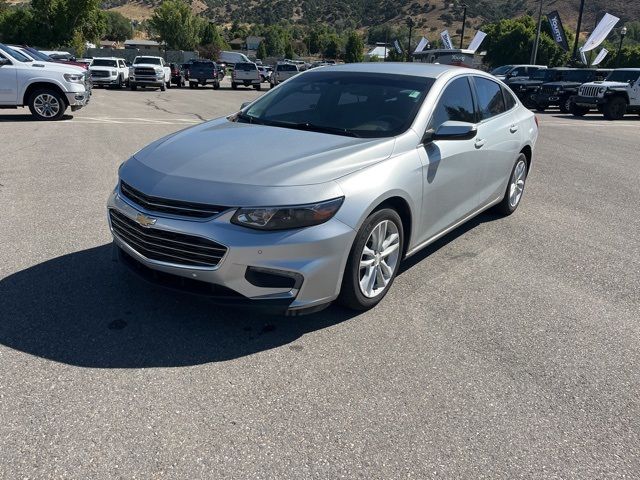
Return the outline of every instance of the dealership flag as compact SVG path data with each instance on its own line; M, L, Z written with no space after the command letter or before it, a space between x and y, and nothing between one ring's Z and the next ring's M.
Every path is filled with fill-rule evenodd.
M422 37L416 48L414 53L418 53L423 51L424 49L428 44L428 40L424 37Z
M474 52L478 49L485 38L487 34L481 31L477 31L473 39L470 44L469 43L468 49Z
M585 52L593 50L599 46L603 42L620 19L610 14L606 13L591 34L581 49L581 51Z
M593 62L592 65L599 65L601 62L607 55L609 53L607 49L603 48L601 50Z
M583 64L588 65L588 62L584 51L581 48L580 52L581 60Z
M394 42L394 46L398 54L402 54L403 52L403 51L398 40L396 39Z
M451 38L449 33L447 29L440 34L445 50L446 49L453 49L453 46Z
M553 39L558 45L566 51L568 51L569 47L564 28L561 20L558 11L554 11L546 15L550 24Z

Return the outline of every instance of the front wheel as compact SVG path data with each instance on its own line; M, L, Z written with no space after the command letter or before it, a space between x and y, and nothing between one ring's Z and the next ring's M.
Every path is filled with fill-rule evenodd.
M571 103L570 99L568 98L565 100L561 101L560 105L559 106L561 113L568 114L566 113L570 113Z
M131 91L136 91L137 89L137 85L133 83L130 83L129 87Z
M397 274L403 254L403 244L404 238L402 221L396 210L385 208L372 213L366 220L358 232L351 250L344 273L340 297L340 302L346 307L360 311L372 308L382 300L389 290Z
M160 91L164 91L162 92L166 91L166 84L163 82L160 86Z
M605 103L603 107L603 112L605 119L610 120L619 120L623 118L626 112L627 107L627 103L625 99L620 96L614 96Z
M233 90L237 90L238 87L236 83L232 82L231 86Z
M28 106L33 116L38 120L59 120L63 115L67 107L67 106L61 94L52 89L41 89L35 91L29 98Z
M262 88L260 84L256 85L254 85L255 90L260 91Z
M502 200L495 207L496 212L504 216L511 215L518 207L524 191L528 170L527 165L527 160L525 155L521 153L518 157L512 170L505 194Z
M589 108L579 106L574 103L571 103L570 107L570 111L574 116L578 117L582 117L586 115L589 111Z

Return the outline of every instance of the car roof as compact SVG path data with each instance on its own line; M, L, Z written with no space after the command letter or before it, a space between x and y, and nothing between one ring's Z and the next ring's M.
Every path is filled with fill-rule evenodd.
M613 71L640 71L640 68L616 68L618 69L614 69Z
M453 72L458 73L464 71L464 72L486 76L487 74L478 70L449 65L439 64L430 64L418 62L412 63L380 62L370 62L366 63L356 63L327 66L322 69L323 72L331 71L342 72L377 73L402 75L421 76L431 78L437 78L449 72Z

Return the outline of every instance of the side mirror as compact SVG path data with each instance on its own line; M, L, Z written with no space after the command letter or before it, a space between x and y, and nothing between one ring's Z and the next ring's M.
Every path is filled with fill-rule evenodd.
M6 58L0 57L0 66L8 65L12 63Z
M245 108L251 104L253 102L243 102L241 105L241 110Z
M468 140L474 138L477 134L477 127L473 124L465 122L453 121L446 121L435 130L431 129L426 131L423 137L423 145L438 140Z

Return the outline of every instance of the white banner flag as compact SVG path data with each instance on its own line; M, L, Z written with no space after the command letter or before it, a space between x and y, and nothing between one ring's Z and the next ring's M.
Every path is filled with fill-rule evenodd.
M481 31L477 31L473 39L469 45L468 49L474 52L478 49L485 38L487 34Z
M428 44L428 40L424 37L422 37L416 48L414 53L418 53L423 51L424 49Z
M402 54L403 52L403 51L398 40L396 39L394 42L394 46L398 54Z
M607 55L609 53L607 49L603 48L602 48L595 59L592 64L593 66L598 65L602 62L602 61Z
M590 51L598 47L603 42L620 19L607 13L605 15L598 24L580 50L584 52Z
M582 63L586 65L588 65L588 62L584 51L582 50L580 50L580 54Z
M447 29L440 34L445 50L446 49L453 49L453 46L451 38L449 33Z

